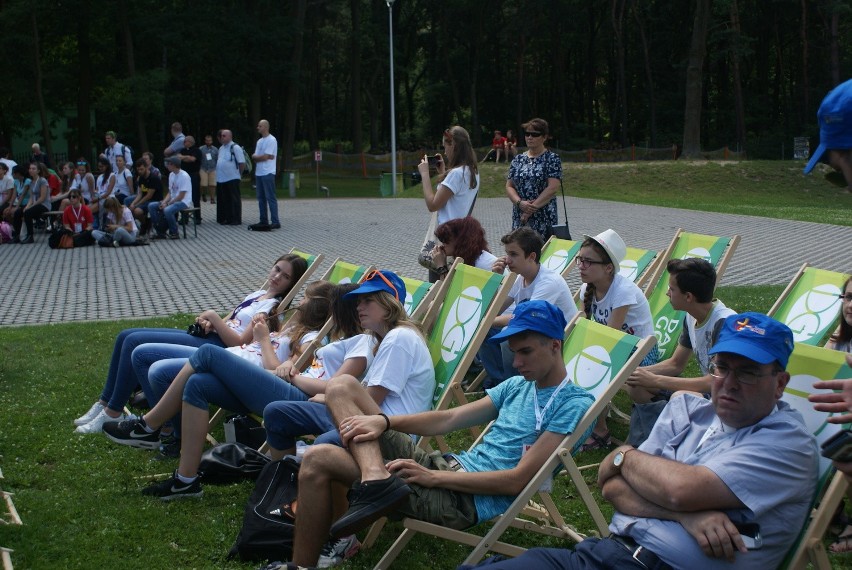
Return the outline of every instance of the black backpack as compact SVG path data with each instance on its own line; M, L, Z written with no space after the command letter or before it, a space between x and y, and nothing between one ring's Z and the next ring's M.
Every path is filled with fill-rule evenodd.
M242 526L234 545L229 552L228 558L238 557L244 561L277 560L289 560L292 556L296 510L299 464L293 457L289 456L281 460L271 462L264 466L257 479L256 485L245 508Z

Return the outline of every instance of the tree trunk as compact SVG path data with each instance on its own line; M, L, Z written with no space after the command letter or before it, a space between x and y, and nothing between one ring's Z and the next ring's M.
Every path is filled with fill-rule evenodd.
M645 31L645 26L639 15L638 9L634 0L633 5L633 12L637 25L637 29L640 39L643 53L644 67L646 77L649 115L649 144L651 148L656 148L657 144L656 110L655 97L655 85L652 72L650 56L650 51Z
M733 32L731 50L732 75L735 103L736 129L736 142L738 151L744 148L745 142L745 116L740 69L740 48L741 32L737 0L732 0L730 7L730 19Z
M127 64L128 78L133 86L136 73L135 64L135 57L132 34L127 15L127 10L123 6L118 9L120 15L122 32L125 44ZM134 113L137 131L138 145L137 158L143 152L149 150L144 114L137 100L134 96L133 101ZM142 95L136 94L136 98Z
M70 149L74 154L69 156L69 160L74 160L81 155L90 161L92 157L92 147L90 118L91 114L90 102L92 85L91 62L90 15L90 0L81 0L77 15L77 37L78 47L77 82L78 90L77 105L76 148Z
M703 79L703 67L706 54L706 45L707 33L710 15L710 6L711 0L696 0L696 7L694 23L686 76L686 96L684 118L683 151L682 156L686 158L699 158L701 154L701 130Z
M801 18L800 33L802 60L802 83L801 87L802 97L802 111L800 116L804 118L810 113L809 94L809 75L808 71L809 61L809 46L808 31L807 27L808 23L808 11L807 0L801 0Z
M52 144L44 98L41 66L40 41L36 13L36 7L32 6L31 19L33 38L34 52L35 91L37 99L42 129L42 133L44 152L51 156L51 152Z
M361 114L361 51L360 0L350 0L351 21L350 44L350 59L349 63L350 73L350 100L351 126L351 137L354 153L360 153L363 149L363 130Z
M625 0L612 0L611 15L615 43L617 75L616 87L615 106L616 111L614 115L617 119L612 129L613 133L617 133L618 141L622 147L626 147L628 139L627 130L626 74L625 69L625 50L623 36L623 20L625 5Z
M294 42L292 51L290 55L290 63L292 78L289 82L286 93L285 122L283 133L283 169L293 169L293 154L300 85L301 81L301 65L303 50L304 27L306 12L307 0L298 0L295 7L294 30Z
M836 6L832 9L830 21L830 68L833 86L839 85L841 81L840 69L839 42L839 36L838 27L839 29L840 8Z

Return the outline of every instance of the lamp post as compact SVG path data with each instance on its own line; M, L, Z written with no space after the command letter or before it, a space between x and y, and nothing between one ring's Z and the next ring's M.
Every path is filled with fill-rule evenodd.
M392 172L392 195L395 196L397 192L396 186L397 182L396 147L395 105L393 46L393 5L395 0L385 0L389 10L389 43L390 65L390 114L391 136Z

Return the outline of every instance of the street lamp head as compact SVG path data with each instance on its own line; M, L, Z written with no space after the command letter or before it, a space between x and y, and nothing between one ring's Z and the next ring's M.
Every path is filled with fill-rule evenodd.
M391 8L392 8L393 4L394 4L395 0L385 0L388 7Z

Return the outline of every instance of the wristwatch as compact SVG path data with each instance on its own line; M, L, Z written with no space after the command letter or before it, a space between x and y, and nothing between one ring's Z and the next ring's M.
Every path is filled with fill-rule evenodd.
M634 447L629 449L617 452L613 459L613 466L620 471L624 462L624 460L628 452L636 450Z

